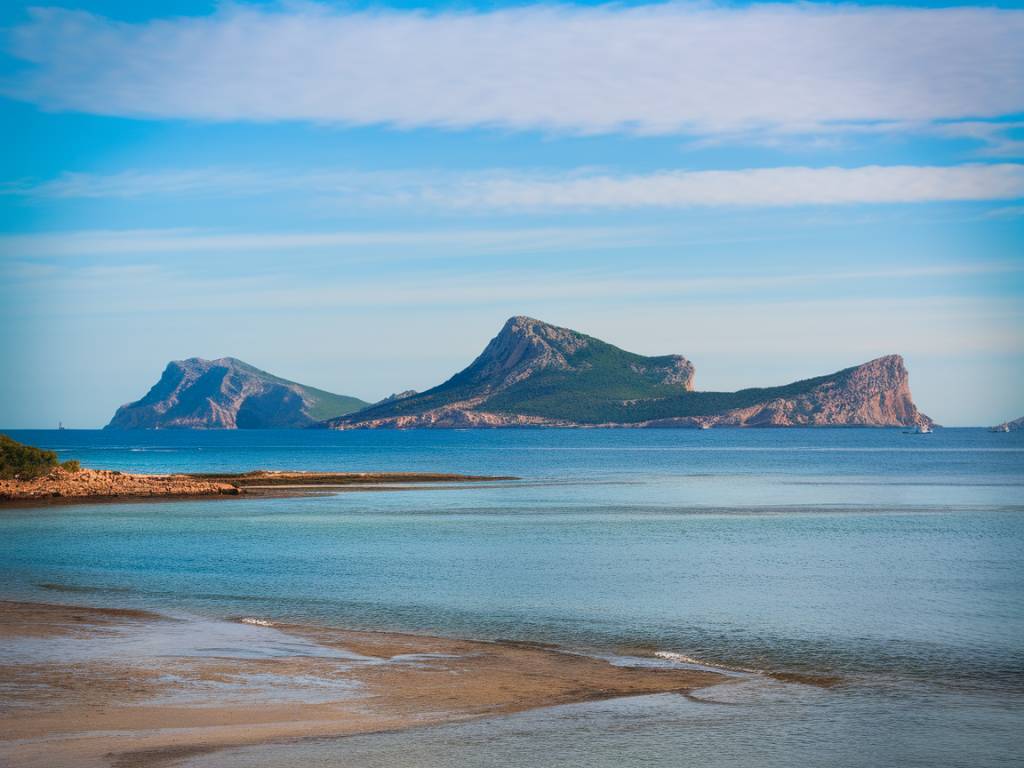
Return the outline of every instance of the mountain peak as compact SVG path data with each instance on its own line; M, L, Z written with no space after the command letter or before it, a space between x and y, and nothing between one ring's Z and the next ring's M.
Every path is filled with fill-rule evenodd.
M626 400L672 396L691 390L694 371L692 364L680 355L648 357L628 352L588 335L523 315L508 318L497 334L470 365L437 387L400 400L380 403L356 415L335 420L326 426L338 426L343 423L389 420L392 425L401 426L406 414L424 412L435 415L484 407L490 408L509 399L521 397L527 392L536 393L550 392L577 385L590 395L620 403ZM441 421L449 425L448 415Z
M589 338L572 330L555 326L527 316L514 316L509 319L476 360L457 377L465 377L465 383L486 383L489 390L497 391L533 375L538 371L546 369L566 370L571 367L568 358L588 346Z

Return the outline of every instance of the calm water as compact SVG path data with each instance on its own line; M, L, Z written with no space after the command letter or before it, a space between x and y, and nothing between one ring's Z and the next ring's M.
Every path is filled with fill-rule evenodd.
M732 668L840 676L844 685L826 690L753 677L741 685L707 691L702 703L665 695L567 707L488 722L277 748L260 754L265 765L583 766L648 765L1021 765L1024 741L1024 432L998 435L981 430L942 430L926 437L890 430L526 431L377 432L10 432L13 438L55 449L90 466L139 471L284 469L339 470L429 470L518 475L523 481L489 486L353 493L297 499L242 499L15 510L0 512L0 575L6 595L26 599L132 606L218 617L241 615L473 637L533 639L602 654L673 653ZM254 754L243 750L195 759L194 766L253 765Z

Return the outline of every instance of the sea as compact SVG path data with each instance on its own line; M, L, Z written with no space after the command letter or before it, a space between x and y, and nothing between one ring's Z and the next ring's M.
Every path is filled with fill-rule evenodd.
M138 472L285 470L338 471L423 471L515 476L519 479L283 498L248 498L38 507L0 510L0 595L12 599L140 608L214 618L239 617L472 638L541 641L624 664L707 665L742 679L685 697L666 694L569 705L439 727L223 751L180 762L193 768L272 766L576 767L777 766L1024 766L1024 434L946 428L922 436L898 429L826 429L275 431L7 431L16 440L48 448L89 467Z

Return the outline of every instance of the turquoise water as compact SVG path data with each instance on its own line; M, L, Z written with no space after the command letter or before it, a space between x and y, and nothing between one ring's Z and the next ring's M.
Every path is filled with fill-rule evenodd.
M520 482L282 499L239 499L4 510L0 515L0 578L7 597L185 611L209 617L245 616L475 637L536 640L598 654L676 654L731 668L839 676L844 683L828 690L756 678L693 702L670 696L581 705L490 722L279 748L266 754L266 765L395 765L414 749L417 765L828 765L1019 765L1024 739L1024 434L956 429L920 437L895 430L837 430L274 432L10 432L14 438L53 448L90 466L139 471L284 469L339 470L427 470L518 475ZM241 751L196 759L195 765L250 765Z

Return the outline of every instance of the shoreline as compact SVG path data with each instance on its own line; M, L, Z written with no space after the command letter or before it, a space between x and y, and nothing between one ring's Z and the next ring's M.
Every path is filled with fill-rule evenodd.
M695 690L737 679L711 670L615 665L605 660L535 643L457 639L395 632L369 631L248 619L222 620L167 616L141 610L0 601L0 636L6 649L0 657L0 683L8 694L0 710L0 759L22 766L114 766L159 765L187 756L226 748L309 738L337 737L452 723L558 705L660 693L690 694Z
M387 486L396 488L406 485L441 483L477 483L519 480L513 476L487 476L426 472L310 472L258 470L244 473L206 473L136 474L110 470L81 469L76 472L56 469L47 475L31 480L0 480L0 507L42 506L52 504L80 504L115 501L212 499L245 496L299 496L336 489L353 490L372 490Z

